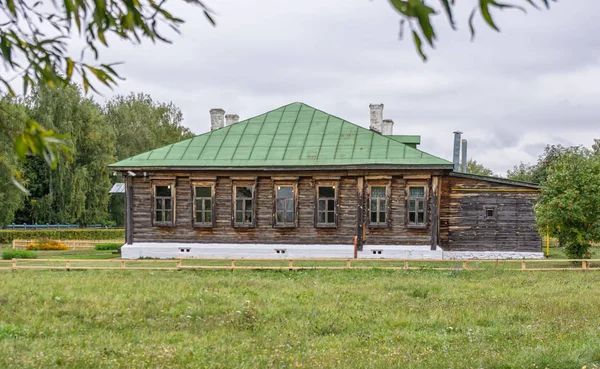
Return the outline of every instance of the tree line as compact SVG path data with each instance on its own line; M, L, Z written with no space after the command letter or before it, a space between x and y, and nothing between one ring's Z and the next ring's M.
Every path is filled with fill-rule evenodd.
M79 87L71 84L60 88L40 87L23 98L6 96L0 99L0 118L9 134L0 135L0 226L14 222L31 224L58 223L98 224L123 225L123 196L110 196L109 191L113 183L122 181L106 168L108 164L149 150L192 137L192 132L181 124L183 117L180 109L171 103L156 102L147 94L133 94L126 96L116 96L101 104L86 96ZM20 132L29 122L39 122L44 128L64 135L62 149L56 153L56 167L52 170L42 156L30 155L24 162L17 159L10 132ZM28 194L15 186L11 180L13 173L20 173Z

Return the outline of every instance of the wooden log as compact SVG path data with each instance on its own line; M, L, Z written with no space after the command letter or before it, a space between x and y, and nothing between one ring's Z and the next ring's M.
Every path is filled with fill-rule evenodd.
M438 203L439 199L439 177L435 175L432 179L432 184L431 215L431 250L436 250L438 242L439 222Z
M125 225L126 243L130 246L133 242L133 237L134 233L133 226L134 228L133 215L134 206L133 195L133 187L132 183L133 181L131 176L126 176L126 194L125 219L126 217ZM149 215L152 216L152 214Z

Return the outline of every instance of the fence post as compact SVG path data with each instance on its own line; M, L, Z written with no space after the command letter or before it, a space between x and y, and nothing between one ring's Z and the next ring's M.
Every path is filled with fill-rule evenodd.
M126 269L126 267L125 260L121 260L121 269Z
M346 259L346 268L350 268L351 267L351 263L350 259Z
M177 270L181 270L182 266L182 259L180 258L178 259L177 260Z
M12 269L13 271L17 270L17 263L16 258L13 258L12 261Z
M499 260L497 258L494 265L494 269L497 269L498 264Z
M404 260L404 271L408 271L409 267L408 269L408 260Z
M465 271L467 268L467 262L468 261L464 260L462 266L462 267Z
M526 270L526 262L523 260L521 263L521 270Z
M584 260L582 260L582 269L583 271L587 270L587 262Z
M290 259L288 261L289 270L293 270L293 261L294 260Z
M549 230L548 232L549 227L547 225L546 230L546 239L545 237L546 245L546 257L549 257L550 255L549 249L550 243Z
M67 271L70 271L70 260L66 260L66 265L65 267Z
M231 265L232 270L236 268L236 261L237 260L233 259L232 258Z

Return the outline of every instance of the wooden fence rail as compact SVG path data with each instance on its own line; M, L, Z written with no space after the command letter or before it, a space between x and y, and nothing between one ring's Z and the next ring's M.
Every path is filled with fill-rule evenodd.
M70 250L93 250L97 244L108 243L119 243L124 244L124 240L120 239L114 240L56 240L62 243L69 247ZM39 243L41 240L31 240L13 239L12 244L12 249L26 249L27 244L35 243Z
M373 259L325 259L309 258L287 259L274 258L264 259L260 258L228 259L200 258L181 258L177 259L140 259L136 260L114 259L91 260L75 259L22 259L0 260L0 270L40 269L77 270L177 270L192 269L259 270L263 269L274 270L341 269L365 269L414 270L481 270L498 269L516 271L579 271L600 270L600 259L553 260L549 259L533 260L459 260Z

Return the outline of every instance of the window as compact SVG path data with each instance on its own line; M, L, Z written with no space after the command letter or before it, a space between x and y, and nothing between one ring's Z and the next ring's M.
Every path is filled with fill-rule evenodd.
M234 227L254 227L254 222L255 218L254 211L254 185L236 185L234 188Z
M496 207L494 206L487 206L485 207L484 208L484 219L487 220L496 220Z
M193 207L194 216L193 221L194 226L205 227L212 227L214 224L214 212L213 205L214 201L213 196L213 184L195 184L193 188L193 194L194 198Z
M295 195L295 185L282 185L275 185L275 227L296 227Z
M388 223L388 213L387 186L370 186L370 193L369 216L369 227L387 227Z
M173 226L173 192L172 194L173 186L171 185L154 185L154 209L153 213L154 213L153 221L154 225L167 226Z
M408 221L407 225L415 227L426 227L426 190L425 186L410 186L408 189Z
M317 212L316 223L317 227L337 227L337 196L336 185L333 184L329 185L317 185Z

